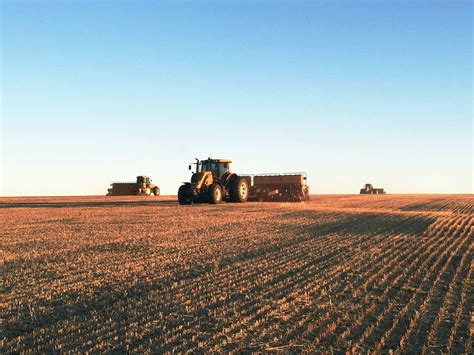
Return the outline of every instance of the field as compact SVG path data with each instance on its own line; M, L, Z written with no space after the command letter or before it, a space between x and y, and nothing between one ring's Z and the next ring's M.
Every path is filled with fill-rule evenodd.
M0 198L0 221L2 244L1 352L39 351L198 352L248 351L321 352L387 352L392 349L400 352L455 353L472 353L474 289L473 282L473 257L474 195L404 195L364 196L354 195L316 196L308 203L261 203L179 206L171 197L79 197L57 198Z

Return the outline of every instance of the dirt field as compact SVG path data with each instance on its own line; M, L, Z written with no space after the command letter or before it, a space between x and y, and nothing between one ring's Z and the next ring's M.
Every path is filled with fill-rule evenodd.
M441 195L313 196L310 203L262 203L180 206L170 198L133 197L9 198L0 198L0 222L3 267L1 313L1 351L144 351L303 351L410 351L472 353L474 288L473 283L473 257L474 195Z

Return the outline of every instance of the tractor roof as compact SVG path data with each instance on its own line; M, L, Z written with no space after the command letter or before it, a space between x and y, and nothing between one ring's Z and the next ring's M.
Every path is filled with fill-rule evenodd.
M209 161L221 163L232 163L232 161L228 159L214 159L210 157L207 159L201 161Z

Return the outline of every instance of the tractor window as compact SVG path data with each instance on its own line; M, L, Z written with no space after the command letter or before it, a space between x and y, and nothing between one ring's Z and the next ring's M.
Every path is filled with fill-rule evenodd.
M149 185L150 183L150 178L146 178L146 184Z
M229 171L229 167L228 163L219 163L218 166L218 173L219 177L220 177Z
M229 164L227 163L220 163L208 161L203 161L205 162L201 162L201 171L210 171L216 176L220 177L229 171Z
M217 164L213 162L207 161L203 162L202 161L201 171L209 171L213 172L217 170Z

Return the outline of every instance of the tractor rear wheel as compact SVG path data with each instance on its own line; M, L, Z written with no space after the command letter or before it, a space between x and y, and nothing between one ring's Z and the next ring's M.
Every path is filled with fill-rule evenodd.
M216 183L215 183L211 185L209 189L209 203L213 204L217 204L222 202L223 198L223 191L220 185Z
M188 205L192 203L192 197L189 190L191 188L186 185L181 185L178 191L178 201L180 205Z
M159 187L155 186L153 189L153 192L155 196L159 196L160 195L160 191Z
M230 190L231 200L234 202L238 202L242 203L247 201L249 192L248 180L246 178L237 176L231 183Z

